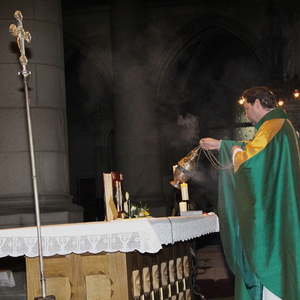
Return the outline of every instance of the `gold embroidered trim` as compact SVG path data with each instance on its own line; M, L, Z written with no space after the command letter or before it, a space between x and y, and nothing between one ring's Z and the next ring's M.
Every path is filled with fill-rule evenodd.
M263 125L259 129L256 134L253 140L246 144L244 151L237 152L234 158L234 170L235 172L239 169L240 165L254 156L264 149L270 142L273 138L279 131L282 127L286 119L274 119L264 122Z

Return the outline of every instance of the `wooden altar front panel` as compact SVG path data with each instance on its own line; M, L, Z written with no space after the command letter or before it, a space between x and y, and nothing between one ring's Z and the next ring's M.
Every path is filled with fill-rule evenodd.
M149 300L168 299L187 300L191 300L190 277L190 259L189 242L178 242L171 246L166 246L162 250L155 254L142 254L138 252L122 253L118 252L114 253L88 254L71 254L64 256L45 257L44 261L47 290L47 295L55 295L56 300ZM31 300L40 295L39 265L38 258L26 258L27 298Z

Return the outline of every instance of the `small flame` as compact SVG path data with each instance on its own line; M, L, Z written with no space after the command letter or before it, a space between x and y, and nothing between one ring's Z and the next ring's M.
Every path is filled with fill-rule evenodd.
M293 95L295 99L299 98L300 94L299 90L297 89L295 89L293 93Z
M278 106L284 106L285 102L281 99L279 99L278 104L277 102Z
M238 104L243 105L246 101L247 100L243 97L241 97L240 99L239 97Z

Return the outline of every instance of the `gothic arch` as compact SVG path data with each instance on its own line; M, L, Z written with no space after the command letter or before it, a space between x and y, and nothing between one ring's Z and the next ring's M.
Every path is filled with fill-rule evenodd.
M231 19L215 15L213 16L202 16L195 19L184 26L178 31L171 43L166 46L162 53L160 62L158 66L158 74L156 80L156 98L159 102L163 87L164 79L169 76L169 72L170 68L187 49L203 40L208 32L214 29L220 29L232 35L248 48L250 52L252 52L254 57L260 62L264 72L267 72L266 67L262 63L265 58L264 52L260 49L258 41L253 32L250 31L241 24Z
M170 167L197 144L199 137L206 135L211 135L217 138L232 138L234 130L234 122L236 101L241 89L257 83L258 74L262 75L261 81L264 80L266 70L264 64L264 54L259 47L258 40L248 31L238 24L229 19L214 16L198 17L180 29L173 40L165 48L162 54L156 79L156 96L159 125L162 159L162 169L165 176L170 176ZM198 117L199 130L192 137L190 133L192 126L186 127L179 124L178 120L191 116ZM240 64L246 72L240 75L249 82L239 82L239 89L233 86L238 83L234 81L237 77L231 78L234 72L241 73ZM219 48L220 56L214 57L217 52L212 52L207 60L203 55L207 55L216 44ZM210 188L213 183L205 181L203 190ZM223 60L229 63L218 73ZM181 98L181 91L189 93L185 100ZM218 45L218 39L222 40L225 44ZM251 66L247 75L247 64ZM244 56L238 57L239 50ZM229 46L225 45L228 40L231 44ZM210 190L206 194L214 194ZM232 50L231 46L238 46ZM198 74L202 79L198 81ZM206 179L208 173L204 173ZM224 48L228 49L223 53Z

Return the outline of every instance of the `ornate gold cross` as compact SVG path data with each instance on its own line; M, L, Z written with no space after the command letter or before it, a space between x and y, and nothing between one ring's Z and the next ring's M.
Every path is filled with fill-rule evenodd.
M15 10L14 16L17 21L17 25L13 24L12 23L9 27L9 31L12 35L16 37L18 46L21 54L19 58L19 61L22 67L22 71L21 74L25 77L29 76L31 72L28 72L26 67L28 62L28 60L25 53L25 41L29 43L30 43L31 39L31 36L29 32L24 30L23 25L23 17L21 12L17 10L16 12Z

